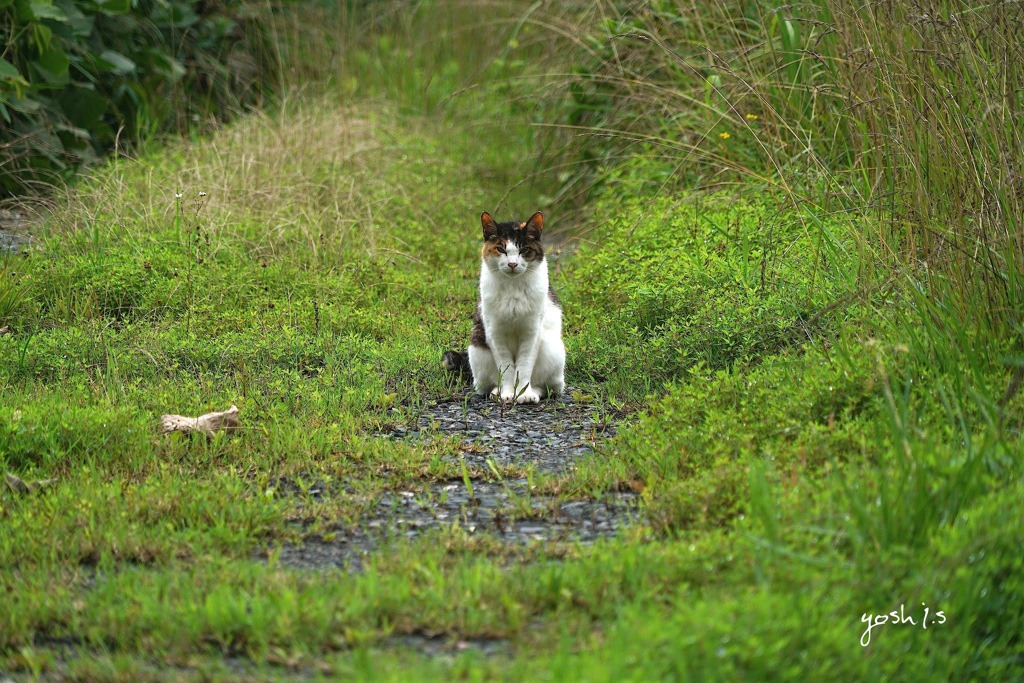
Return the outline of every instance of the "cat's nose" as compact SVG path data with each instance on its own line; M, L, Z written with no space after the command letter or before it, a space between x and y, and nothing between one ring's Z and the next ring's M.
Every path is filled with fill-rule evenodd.
M518 263L519 262L510 260L509 262L508 260L508 266L510 270L515 271L518 265Z

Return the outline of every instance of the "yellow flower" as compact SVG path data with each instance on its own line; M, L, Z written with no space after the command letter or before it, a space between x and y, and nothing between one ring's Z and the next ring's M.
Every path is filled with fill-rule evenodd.
M730 133L726 132L723 132L719 133L718 137L724 140L728 139L731 137Z
M757 114L749 113L744 117L749 121L755 121L759 119L759 117Z

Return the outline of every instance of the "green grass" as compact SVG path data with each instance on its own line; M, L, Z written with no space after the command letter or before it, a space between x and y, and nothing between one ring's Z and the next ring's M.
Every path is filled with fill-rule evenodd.
M665 184L665 159L639 152L613 165L584 216L544 205L549 224L577 240L551 271L566 311L567 379L598 414L630 418L570 475L536 477L537 488L569 501L627 488L641 493L639 522L592 547L557 542L521 548L455 526L412 541L388 537L354 572L293 570L280 565L279 547L356 525L387 490L419 490L427 480L502 479L506 471L466 471L443 457L458 453L458 439L397 443L379 435L395 425L411 425L421 407L458 390L440 369L440 353L465 344L476 294L480 210L527 216L551 190L559 168L533 169L541 143L521 81L504 77L455 97L465 74L436 82L432 71L461 56L491 54L472 38L479 11L462 4L423 10L457 38L395 74L371 31L335 65L363 85L295 97L273 113L249 115L205 140L174 142L137 160L115 160L57 203L27 256L9 256L0 270L0 321L15 332L0 338L0 469L28 480L57 480L31 496L0 490L0 667L19 680L204 680L352 678L359 680L693 680L900 679L1004 680L1020 676L1022 470L1019 330L984 312L991 299L985 286L964 290L948 270L925 281L882 256L874 222L750 182L734 192L690 193ZM208 439L159 435L159 415L222 410L234 402L241 410L242 432ZM391 638L409 634L446 637L452 648L429 658ZM545 64L536 16L519 33L525 56ZM512 10L489 25L503 46L517 25ZM455 646L465 639L500 639L495 656ZM900 607L918 623L865 624ZM395 34L431 45L415 21ZM921 628L925 608L946 620ZM326 496L304 493L315 481L326 485ZM972 311L984 324L962 324Z

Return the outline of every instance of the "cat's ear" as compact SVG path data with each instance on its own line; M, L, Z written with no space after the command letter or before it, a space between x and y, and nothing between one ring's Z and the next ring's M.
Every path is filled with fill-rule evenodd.
M526 222L525 227L526 228L528 237L535 240L540 239L541 233L543 229L543 215L539 210Z
M483 237L485 241L495 238L498 233L498 226L490 214L486 211L481 214L481 221L483 232Z

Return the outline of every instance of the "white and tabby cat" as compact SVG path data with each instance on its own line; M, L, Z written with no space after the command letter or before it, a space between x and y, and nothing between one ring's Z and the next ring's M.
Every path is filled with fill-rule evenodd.
M543 215L538 211L526 222L497 222L485 211L481 217L483 233L482 266L480 280L480 299L474 319L474 328L468 353L446 352L443 364L452 371L464 370L467 362L478 394L492 393L504 400L514 400L519 403L535 403L548 394L560 394L564 388L565 349L561 337L562 312L558 299L549 283L548 270L541 242Z

